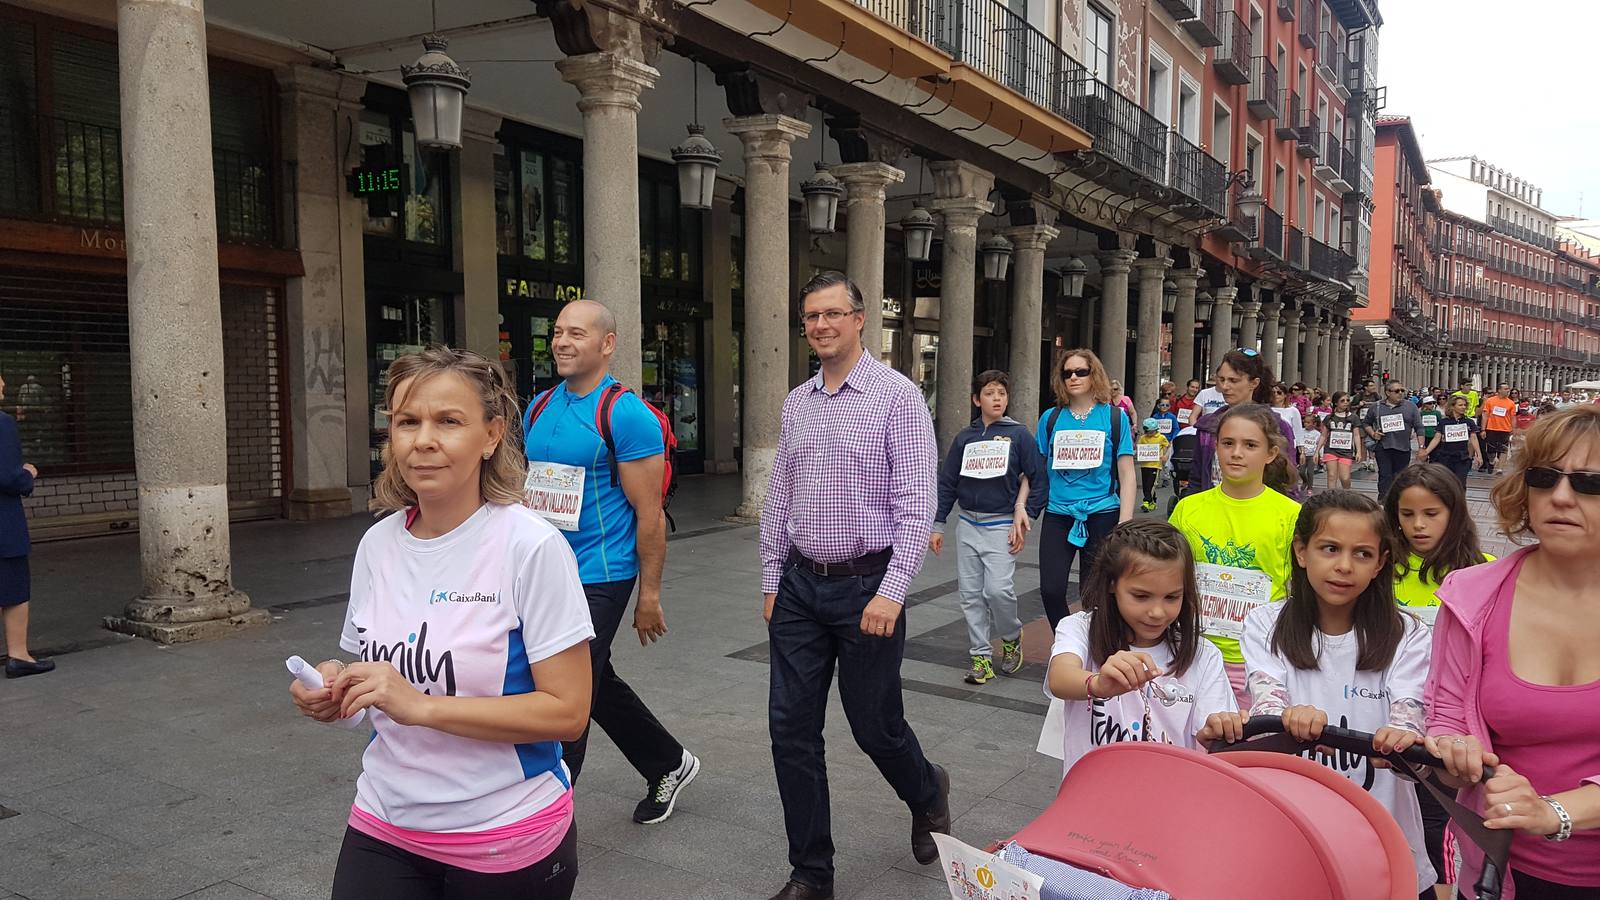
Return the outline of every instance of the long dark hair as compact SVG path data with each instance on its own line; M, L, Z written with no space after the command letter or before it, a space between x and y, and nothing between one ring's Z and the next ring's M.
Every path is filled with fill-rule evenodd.
M1409 487L1419 487L1434 494L1448 512L1448 521L1445 530L1431 552L1423 556L1418 576L1425 582L1439 582L1450 572L1486 562L1475 525L1468 510L1464 491L1453 474L1442 465L1429 463L1410 466L1397 474L1384 501L1384 514L1396 552L1396 575L1403 576L1410 571L1409 552L1409 547L1399 520L1399 506L1402 493Z
M1252 401L1256 403L1270 406L1273 381L1272 374L1259 354L1248 354L1239 348L1224 353L1219 365L1225 364L1235 371L1245 375L1249 379L1257 379L1258 382L1253 392Z
M1217 451L1220 455L1221 431L1228 421L1236 418L1243 419L1256 425L1261 429L1268 443L1277 453L1276 457L1267 463L1262 480L1268 487L1288 496L1298 484L1296 469L1289 461L1290 448L1283 436L1281 426L1283 421L1276 412L1266 405L1251 403L1231 407L1221 412L1216 428Z
M1121 524L1112 530L1101 547L1081 591L1085 609L1091 612L1089 631L1089 652L1096 666L1103 665L1111 655L1130 648L1133 631L1123 618L1117 605L1114 592L1116 581L1132 572L1155 563L1180 562L1183 568L1184 594L1178 617L1167 627L1165 639L1173 654L1173 670L1178 673L1186 672L1197 653L1199 637L1199 598L1195 575L1195 565L1189 541L1178 529L1163 520L1135 519Z
M1383 512L1374 500L1350 490L1335 489L1315 495L1302 506L1293 534L1294 550L1305 552L1326 519L1337 512L1367 517L1379 544L1380 565L1375 576L1354 603L1354 628L1358 644L1357 670L1381 671L1389 665L1405 633L1405 618L1395 603L1390 564L1395 553L1385 527ZM1291 577L1289 593L1274 628L1269 647L1298 670L1318 669L1316 636L1319 618L1317 597L1296 554L1291 554Z

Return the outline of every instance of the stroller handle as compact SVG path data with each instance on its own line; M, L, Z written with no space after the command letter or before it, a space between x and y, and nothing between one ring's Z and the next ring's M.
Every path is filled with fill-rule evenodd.
M1325 726L1321 735L1313 743L1339 751L1374 758L1382 758L1387 755L1373 748L1374 734L1333 726ZM1244 725L1243 735L1244 741L1266 735L1286 732L1281 716L1259 715L1250 718ZM1446 764L1419 743L1397 755L1413 766L1443 769ZM1218 741L1211 745L1212 752L1222 749L1246 749L1241 744ZM1486 780L1493 775L1492 767L1484 765L1482 777Z

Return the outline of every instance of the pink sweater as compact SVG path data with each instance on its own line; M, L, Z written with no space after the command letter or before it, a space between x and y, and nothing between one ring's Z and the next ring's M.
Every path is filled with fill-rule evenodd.
M1429 735L1469 734L1478 739L1486 751L1494 751L1482 710L1483 641L1497 593L1519 572L1524 558L1538 550L1538 546L1523 548L1500 560L1449 573L1437 591L1442 605L1435 626L1432 653L1432 666L1425 692ZM1472 889L1483 866L1483 853L1465 835L1457 834L1463 864L1459 884L1464 896L1473 897ZM1461 790L1459 799L1462 804L1482 813L1482 785ZM1600 773L1574 773L1572 788L1584 783L1600 784ZM1507 883L1502 900L1514 900L1514 886Z

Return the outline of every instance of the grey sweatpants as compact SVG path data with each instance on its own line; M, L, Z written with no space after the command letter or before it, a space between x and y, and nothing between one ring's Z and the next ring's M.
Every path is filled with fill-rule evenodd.
M957 570L961 605L968 627L971 656L987 656L993 653L992 637L996 630L1004 640L1017 640L1022 629L1014 586L1015 558L1009 551L1008 536L1014 518L1007 514L970 514L963 512L959 517L957 532Z

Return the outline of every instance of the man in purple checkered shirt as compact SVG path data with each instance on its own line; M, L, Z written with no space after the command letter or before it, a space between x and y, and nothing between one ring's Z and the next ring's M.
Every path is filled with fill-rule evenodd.
M827 900L833 896L833 848L822 730L830 682L837 664L841 700L854 737L912 813L912 850L923 865L938 859L932 832L949 833L948 776L943 768L929 763L903 714L900 673L905 641L904 603L908 586L922 565L935 506L937 457L932 423L920 389L861 347L865 305L859 289L840 272L815 275L801 292L805 336L822 363L821 372L791 392L783 407L781 434L761 520L762 585L770 646L769 728L792 865L791 880L772 900Z

